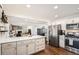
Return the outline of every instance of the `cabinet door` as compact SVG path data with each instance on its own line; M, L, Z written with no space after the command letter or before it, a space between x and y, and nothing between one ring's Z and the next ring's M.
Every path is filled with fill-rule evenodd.
M45 43L45 38L41 38L36 40L36 45L46 44Z
M40 51L45 49L45 39L43 38L39 38L41 39L38 39L34 42L36 42L35 49L36 52Z
M18 42L17 43L17 55L26 55L27 53L27 42L25 41L20 41Z
M1 54L1 43L0 45L0 56Z
M2 55L16 55L16 42L9 42L11 43L6 43L2 44Z
M59 45L60 47L65 48L65 39L64 35L61 35L59 39Z
M28 44L28 54L32 54L35 53L35 44L36 43L32 42Z
M43 44L36 46L35 51L37 52L41 51L45 49L45 45Z

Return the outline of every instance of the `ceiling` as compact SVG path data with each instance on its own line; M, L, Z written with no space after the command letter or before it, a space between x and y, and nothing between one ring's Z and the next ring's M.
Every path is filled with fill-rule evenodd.
M34 26L43 25L47 24L47 22L38 20L31 19L21 18L13 16L8 16L8 23L15 25L18 25L25 26L23 25L28 26Z
M46 20L53 21L60 18L68 16L79 13L79 10L76 8L79 8L79 4L36 4L32 4L30 8L28 8L27 9L26 4L3 4L3 8L5 11L7 15L17 16L21 16L34 19L39 20L37 19ZM58 7L58 9L54 9L54 7L57 5ZM55 15L58 15L56 18Z

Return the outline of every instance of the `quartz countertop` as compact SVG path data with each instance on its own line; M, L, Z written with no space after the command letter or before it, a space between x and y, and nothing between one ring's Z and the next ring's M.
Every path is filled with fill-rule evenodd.
M38 35L34 36L24 37L12 37L4 38L0 38L0 44L3 43L11 42L24 40L36 39L40 38L44 38L46 36L39 36Z

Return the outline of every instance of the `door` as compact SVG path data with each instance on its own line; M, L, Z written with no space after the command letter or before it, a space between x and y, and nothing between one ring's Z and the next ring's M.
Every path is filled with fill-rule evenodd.
M51 33L52 31L52 33L50 41L52 46L59 47L59 38L61 27L61 25L55 25L51 26L52 28Z
M73 40L73 47L77 49L79 49L79 40L77 39L78 40Z
M53 33L54 35L53 31L53 28L51 24L49 27L49 45L54 45L54 40Z
M26 55L27 53L27 42L25 41L18 41L17 44L17 55Z
M9 42L11 43L6 43L2 44L2 55L16 55L16 42Z
M50 26L49 29L49 44L52 46L58 47L59 46L58 43L59 45L58 38L58 29L57 31L58 26L56 25L52 26Z

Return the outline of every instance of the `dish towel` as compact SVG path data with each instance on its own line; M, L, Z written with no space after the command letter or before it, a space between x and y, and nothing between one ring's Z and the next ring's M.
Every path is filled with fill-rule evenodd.
M69 41L69 45L73 45L73 40L71 38Z

